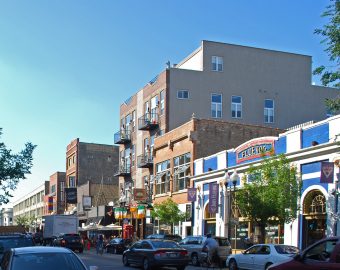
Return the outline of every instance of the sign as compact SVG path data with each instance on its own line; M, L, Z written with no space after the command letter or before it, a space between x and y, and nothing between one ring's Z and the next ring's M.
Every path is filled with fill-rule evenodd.
M133 192L133 196L135 201L145 201L146 199L146 189L138 188L134 188Z
M209 186L209 213L214 214L214 213L216 214L218 210L218 197L219 185L215 183L210 183Z
M187 191L187 200L190 202L196 201L196 199L197 189L195 188L188 188Z
M66 203L73 204L77 204L77 188L73 187L71 188L65 188L65 191Z
M105 206L105 213L104 220L103 220L101 225L107 226L108 225L116 223L116 219L115 218L113 206Z
M270 155L271 152L274 152L274 140L272 139L256 139L242 145L238 148L236 150L236 162L239 163L261 157L263 155Z
M92 197L90 196L83 196L83 208L86 209L90 209L92 206Z
M49 196L51 197L48 197L48 211L51 212L53 211L53 196Z
M192 219L192 205L190 204L186 204L186 221L191 221Z
M333 183L334 173L334 163L332 162L321 162L321 172L320 183Z

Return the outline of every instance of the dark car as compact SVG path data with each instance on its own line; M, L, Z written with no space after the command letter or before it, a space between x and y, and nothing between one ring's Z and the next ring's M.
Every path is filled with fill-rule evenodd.
M82 253L84 248L83 241L80 236L79 234L62 234L53 240L53 244L51 245L55 246L64 247L70 249L74 251L79 251L77 252Z
M142 266L143 270L148 270L154 267L160 268L158 267L168 266L175 267L179 270L184 270L189 262L189 258L187 250L179 246L176 242L172 241L164 240L151 239L149 240L145 240L139 241L135 243L127 250L123 254L123 258L122 258L124 266L127 266L131 264Z
M336 269L340 269L340 237L329 237L321 240L311 245L288 261L281 263L274 264L267 269L274 270L282 270L286 269L293 270L302 270L306 269L311 270L327 269L328 270Z
M33 234L33 239L35 244L43 244L43 236L42 232L37 232Z
M182 240L181 236L177 235L167 234L154 234L147 236L146 239L156 239L167 240L171 240L176 242L180 242Z
M128 239L116 238L112 239L111 239L109 243L105 246L107 253L120 254L121 254L131 245L132 241L133 240Z
M34 246L34 242L31 236L24 234L9 234L5 235L0 235L0 259L1 259L5 251L12 249L10 248L25 247Z
M6 251L1 262L1 270L47 270L59 270L63 269L72 270L88 270L84 264L78 256L71 251L67 249L63 248L49 247L25 247L23 248L16 248ZM90 265L89 269L98 269L95 267Z

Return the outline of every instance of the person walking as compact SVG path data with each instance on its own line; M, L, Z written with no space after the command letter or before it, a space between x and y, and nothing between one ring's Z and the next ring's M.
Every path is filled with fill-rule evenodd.
M100 252L101 256L103 254L104 242L103 235L101 234L99 234L96 245L96 253L99 254Z
M209 232L206 236L207 238L203 245L202 251L203 249L204 251L206 247L208 250L208 254L209 262L211 263L215 262L213 260L216 258L218 258L218 249L219 245L217 241L214 239L210 233Z

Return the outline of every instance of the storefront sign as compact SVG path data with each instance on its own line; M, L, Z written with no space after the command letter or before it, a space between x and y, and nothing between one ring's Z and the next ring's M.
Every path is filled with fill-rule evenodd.
M66 203L73 204L77 204L77 188L71 187L73 188L65 188L65 191Z
M134 188L133 192L134 200L137 201L145 201L146 199L146 190L141 188Z
M208 209L211 214L217 213L218 209L218 197L219 185L215 183L210 183L209 186L209 209Z
M321 172L320 183L333 183L334 173L334 163L332 162L322 162L321 165Z
M261 157L263 155L270 155L271 152L274 152L274 140L270 139L262 139L258 140L253 140L248 143L245 144L236 149L236 162L239 163Z
M197 189L195 188L188 188L187 195L187 200L190 202L196 201L196 197Z
M92 205L92 197L90 196L83 196L83 208L86 209L91 209Z

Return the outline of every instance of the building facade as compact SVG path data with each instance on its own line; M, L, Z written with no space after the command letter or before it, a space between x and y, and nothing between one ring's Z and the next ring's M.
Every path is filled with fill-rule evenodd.
M228 236L228 232L234 248L244 248L242 241L252 233L256 240L259 236L259 228L254 224L250 224L245 217L239 216L236 210L238 206L228 199L231 194L241 188L245 182L251 182L251 177L247 172L250 166L256 166L262 159L257 149L273 150L275 154L284 154L297 169L302 181L302 188L299 203L299 209L296 219L289 224L285 224L281 227L277 226L267 226L265 242L279 242L303 248L326 236L340 235L340 225L335 225L339 218L339 203L335 194L339 192L338 183L340 177L339 172L340 152L340 115L338 115L316 123L307 123L292 128L276 137L264 137L256 138L231 149L220 152L211 156L195 160L195 175L192 180L197 191L197 198L194 203L194 234L201 235L210 232L217 235ZM211 211L209 205L213 199L218 202L217 213ZM230 184L231 180L225 186L226 172L233 179L234 185ZM217 184L214 197L210 197L212 184ZM326 183L323 179L321 174L326 174L332 180ZM208 170L207 163L212 170ZM324 167L325 164L332 167Z
M2 208L0 211L0 226L8 226L13 225L13 208Z
M129 189L144 187L144 178L154 174L153 156L152 155L155 138L164 134L189 121L194 113L197 118L233 121L241 123L280 128L284 129L300 123L312 120L322 120L327 115L323 99L336 97L340 91L336 89L317 86L311 84L311 57L296 54L208 41L202 41L201 46L178 64L170 65L134 95L126 100L120 107L120 129L115 135L114 144L120 144L120 165L115 174L120 177L120 188L127 198ZM301 106L308 103L310 106Z
M49 193L49 181L44 181L44 183L35 189L25 195L13 203L13 224L17 226L16 219L18 217L23 217L25 216L34 219L32 226L29 230L34 231L42 226L42 216L48 214L47 207L48 200L47 202L46 198Z
M153 159L155 166L155 175L150 177L150 180L146 175L144 182L148 191L152 188L153 200L154 205L160 203L170 198L179 206L179 209L187 214L186 221L178 224L174 224L174 232L167 232L178 234L184 237L193 234L191 225L192 213L192 203L187 200L187 194L188 188L192 186L190 182L190 178L193 174L194 160L209 155L214 154L222 149L234 147L255 137L266 136L277 136L284 131L274 128L255 125L247 125L233 122L229 122L209 119L202 119L192 118L190 121L178 127L155 139L153 150Z
M50 201L48 202L53 205L48 210L49 214L64 214L65 208L65 195L64 191L65 187L66 173L64 172L57 172L50 176L49 187L49 192L48 196Z
M114 171L118 166L119 150L119 146L99 144L80 142L79 139L75 139L67 146L66 159L66 187L77 187L88 183L97 184L112 185L112 189L116 191L114 197L108 198L110 202L118 200L118 177L114 176ZM90 196L95 196L98 194L87 194Z

